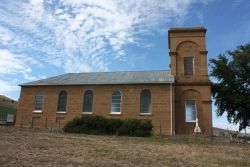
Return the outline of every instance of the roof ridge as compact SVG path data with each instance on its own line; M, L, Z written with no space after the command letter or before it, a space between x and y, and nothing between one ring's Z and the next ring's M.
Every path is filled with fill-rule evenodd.
M89 73L113 73L128 72L161 72L159 71L167 72L171 70L146 70L144 71L112 71L98 72L86 72L72 73L65 73L68 74L79 74L84 73L82 74Z

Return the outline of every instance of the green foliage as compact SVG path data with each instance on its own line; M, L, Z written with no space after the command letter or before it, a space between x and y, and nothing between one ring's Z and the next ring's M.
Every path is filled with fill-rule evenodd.
M143 122L139 120L133 119L128 119L124 120L122 125L118 130L118 135L124 136L122 135L129 136L141 136L146 137L144 136L149 136L151 135L152 125L151 121L149 120Z
M84 116L80 118L76 118L69 122L65 125L64 130L66 132L77 133L94 134L106 134L108 129L107 128L108 120L100 116Z
M118 135L119 135L123 136L121 135L135 136L135 134L136 130L140 130L137 128L140 126L140 122L139 120L131 119L128 119L124 120L122 125L119 129L118 131Z
M7 118L7 114L16 114L17 110L13 108L2 106L0 106L0 120L5 119Z
M108 122L107 126L108 130L108 132L107 130L108 134L117 134L117 130L122 126L123 122L121 119L109 119Z
M217 59L210 59L211 75L213 77L218 81L212 85L212 90L213 96L215 100L215 104L218 108L217 113L218 116L224 115L222 114L227 113L228 122L236 124L239 123L239 130L245 129L246 127L250 126L250 43L243 46L239 46L236 50L232 51L228 51L227 54L220 54Z
M98 116L86 115L88 116L83 116L80 118L76 118L66 124L63 130L66 132L74 133L95 134L97 135L102 134L114 135L117 134L123 136L139 136L143 137L146 136L150 136L153 127L151 121L148 120L144 121L133 119L128 119L124 120L118 119L107 119L103 117L99 116Z

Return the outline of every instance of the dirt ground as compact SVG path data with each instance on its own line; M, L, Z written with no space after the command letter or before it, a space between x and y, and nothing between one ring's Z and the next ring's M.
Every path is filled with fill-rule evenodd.
M76 166L111 167L115 166L130 167L137 166L135 167L156 166L156 167L177 166L250 166L250 144L225 143L217 141L206 141L203 139L194 139L194 137L181 136L169 137L161 137L139 138L128 137L108 136L104 136L84 135L59 133L30 129L17 129L13 127L6 127L0 126L0 166Z

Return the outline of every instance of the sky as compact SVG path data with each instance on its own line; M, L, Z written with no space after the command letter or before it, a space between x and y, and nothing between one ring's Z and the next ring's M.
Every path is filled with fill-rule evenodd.
M224 53L229 50L234 50L237 46L250 42L250 0L244 0L128 0L12 0L0 0L0 93L15 99L19 99L20 89L19 84L40 79L71 72L135 71L154 70L169 70L169 54L167 35L168 29L174 27L198 27L203 26L207 28L207 33L206 38L208 54L208 59L215 58L221 53ZM225 116L217 118L215 111L217 107L213 106L213 125L217 127L233 129L238 129L236 125L228 124Z

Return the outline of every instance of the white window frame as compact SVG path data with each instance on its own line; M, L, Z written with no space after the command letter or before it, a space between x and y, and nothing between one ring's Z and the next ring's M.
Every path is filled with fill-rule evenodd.
M122 111L121 113L122 109L122 103L123 95L121 91L119 90L116 90L112 91L111 98L111 103L110 114L113 115L121 115ZM112 112L112 107L113 101L112 103L113 97L113 92L116 92L116 91L120 92L121 97L120 95L121 99L120 97L120 106L119 109L120 107L120 112Z
M197 114L197 101L195 100L185 100L185 122L190 123L195 123L196 122ZM187 104L188 101L192 101L195 102L195 119L193 120L187 120L186 114L187 116L186 112Z
M140 108L139 115L152 115L152 94L150 90L151 89L143 89L140 93ZM145 90L149 91L150 95L150 101L149 112L148 113L142 112L141 111L141 95L144 90L145 92Z

